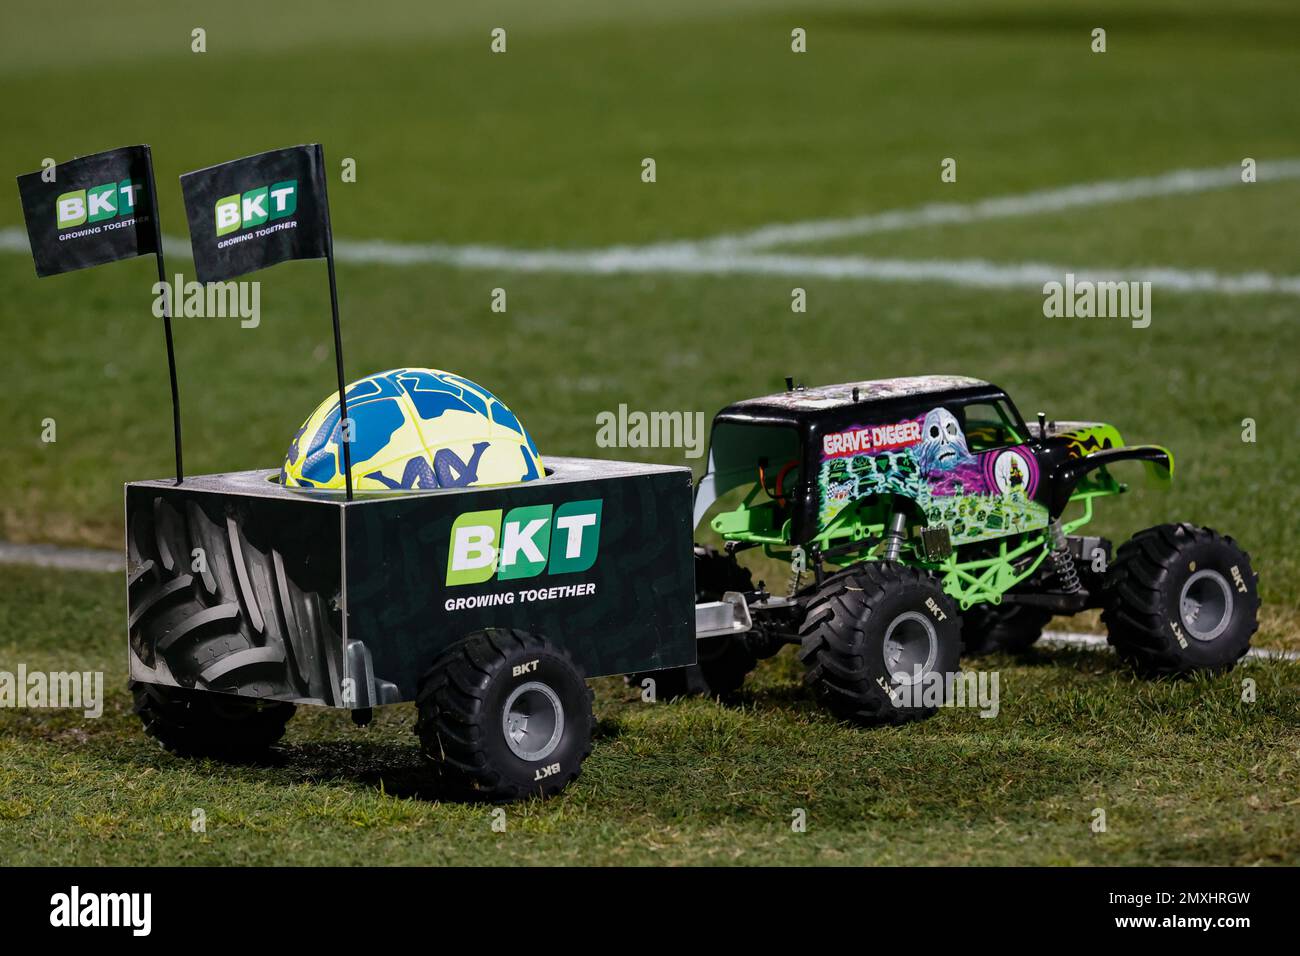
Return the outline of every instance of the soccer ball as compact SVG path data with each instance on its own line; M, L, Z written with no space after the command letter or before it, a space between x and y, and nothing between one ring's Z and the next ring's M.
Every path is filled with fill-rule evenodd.
M534 480L545 473L535 444L515 415L489 391L471 381L448 372L424 368L404 368L370 375L346 386L348 414L353 423L350 449L353 485L356 490L424 489L486 485ZM293 437L281 470L281 483L288 487L344 489L339 402L335 393L322 402Z

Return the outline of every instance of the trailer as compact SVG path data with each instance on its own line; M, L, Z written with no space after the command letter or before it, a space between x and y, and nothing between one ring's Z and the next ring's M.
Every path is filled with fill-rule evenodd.
M130 668L138 708L149 731L175 752L236 757L270 745L298 704L346 709L365 721L374 706L418 701L425 750L474 768L492 731L504 737L500 763L464 781L499 796L519 795L545 779L548 792L573 779L590 746L591 708L586 678L695 664L697 612L709 633L734 630L734 604L712 602L696 612L692 550L692 479L685 467L552 457L542 480L499 486L357 494L284 488L269 469L126 485ZM453 737L466 752L449 753Z

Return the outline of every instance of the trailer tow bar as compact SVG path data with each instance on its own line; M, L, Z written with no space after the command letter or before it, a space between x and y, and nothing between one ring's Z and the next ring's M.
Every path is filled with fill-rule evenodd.
M743 634L751 630L753 625L748 603L741 592L726 592L721 601L699 603L695 605L696 634L697 640L714 637Z

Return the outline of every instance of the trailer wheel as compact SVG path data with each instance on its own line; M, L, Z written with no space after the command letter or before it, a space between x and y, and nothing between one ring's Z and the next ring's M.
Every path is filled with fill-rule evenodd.
M1231 538L1209 529L1184 523L1159 525L1139 532L1121 547L1106 582L1104 619L1110 642L1120 656L1144 676L1174 676L1201 670L1215 672L1230 669L1245 654L1258 625L1257 575L1253 571L1248 554Z
M249 699L228 694L200 691L132 681L133 709L140 718L147 734L155 738L169 752L181 757L209 757L234 761L254 759L262 755L283 736L288 721L295 713L295 706L286 702Z
M686 667L630 674L624 678L629 686L641 688L647 678L654 680L655 700L668 700L685 696L731 697L740 689L747 674L755 668L760 656L748 634L707 638L697 642L697 663ZM734 556L721 553L715 549L696 545L695 550L696 602L718 601L729 591L747 592L754 589L751 572L737 562Z
M1021 604L978 604L962 613L962 638L966 655L973 656L1002 652L1014 654L1026 652L1041 636L1044 628L1054 616L1050 610Z
M800 657L807 667L806 681L821 702L836 716L862 724L893 724L926 717L934 713L934 682L957 671L961 648L961 619L956 606L931 575L905 565L870 562L828 579L810 604L801 631Z
M422 679L417 695L418 717L416 729L424 754L436 763L451 787L496 800L514 800L528 795L553 796L578 777L582 762L590 754L593 725L592 694L579 667L565 651L536 636L517 630L493 629L475 633L447 650Z

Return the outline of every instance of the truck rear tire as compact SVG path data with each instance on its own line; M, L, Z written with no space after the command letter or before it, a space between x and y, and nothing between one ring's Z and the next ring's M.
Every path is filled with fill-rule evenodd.
M974 605L962 614L962 638L967 656L976 656L1001 652L1013 654L1026 652L1041 636L1044 628L1054 616L1050 610L1026 605L1005 603L1000 605L984 604Z
M660 701L686 696L731 697L740 689L748 673L756 667L759 657L748 634L707 638L697 642L697 663L686 667L630 674L624 679L628 685L640 688L647 677L655 681L655 700ZM747 592L754 589L751 572L737 562L734 556L721 553L714 549L696 545L695 550L696 602L720 601L725 593L732 591Z
M1184 523L1159 525L1139 532L1121 547L1106 579L1104 621L1114 650L1140 674L1153 677L1183 675L1198 671L1220 672L1231 668L1245 655L1258 625L1257 575L1253 571L1248 554L1231 538L1208 529Z
M209 757L232 761L251 760L260 757L283 736L288 721L297 709L290 703L245 698L233 695L130 681L134 711L140 718L148 735L153 737L169 752L181 757Z
M805 680L819 699L835 716L863 724L894 724L930 716L936 707L919 692L929 683L958 670L961 648L961 620L955 604L931 575L905 565L870 562L828 579L810 604L801 631L800 657L808 668Z
M514 800L530 795L551 797L579 776L582 763L590 753L593 727L592 694L579 667L565 651L536 636L517 630L493 629L475 633L448 649L422 679L417 695L418 717L416 728L424 754L436 763L452 789L496 800Z

